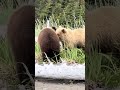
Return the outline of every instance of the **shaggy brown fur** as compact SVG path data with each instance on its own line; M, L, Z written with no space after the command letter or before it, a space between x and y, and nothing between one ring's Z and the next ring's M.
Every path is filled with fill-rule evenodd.
M120 56L120 24L119 26L120 22L120 8L110 7L102 7L97 9L86 13L86 25L87 23L86 28L86 52L88 53L92 53L91 48L92 48L91 46L92 44L93 48L98 48L98 52L102 51L100 52L107 54L107 53L111 53L117 57L118 56ZM100 44L96 44L97 47L95 47L95 44L97 42Z
M42 53L43 61L46 61L46 56L47 55L49 59L51 59L52 61L52 59L56 62L60 60L60 54L59 56L60 52L60 48L59 39L54 30L50 28L44 28L40 33L38 37L38 42L40 46ZM45 52L47 54L45 55Z
M35 11L34 6L26 5L28 6L24 6L18 9L14 12L10 18L8 25L8 30L7 34L9 42L10 42L10 46L12 47L13 54L15 58L15 61L18 62L24 63L28 68L29 71L33 76L35 72L34 73L35 68L34 63L35 65L34 47L35 44L34 39L35 38L34 34L35 28L34 30L35 26ZM29 79L28 75L26 75L22 74L26 72L26 71L22 64L18 63L17 66L17 71L20 81L22 81L26 79Z
M85 28L78 28L73 30L65 28L64 28L60 26L60 28L59 26L56 30L56 33L58 36L60 40L64 45L64 47L68 47L71 48L75 47L80 48L82 47L83 49L85 46Z

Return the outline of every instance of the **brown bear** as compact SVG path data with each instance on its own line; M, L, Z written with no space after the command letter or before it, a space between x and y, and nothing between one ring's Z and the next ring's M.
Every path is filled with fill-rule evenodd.
M12 14L8 23L7 37L11 48L12 48L12 50L15 60L17 64L16 63L17 69L17 73L21 83L24 80L29 79L28 75L26 74L25 76L26 71L24 67L21 63L24 63L27 67L30 73L30 74L34 76L35 72L35 57L34 53L35 55L34 48L35 44L34 40L35 36L34 34L35 30L35 7L31 5L25 5L27 6L23 6L13 12L13 14ZM18 62L19 62L20 62L19 64Z
M94 10L92 11L86 12L86 25L87 23L86 28L86 52L89 54L93 52L91 51L95 49L99 52L101 52L107 54L112 53L112 55L116 57L120 57L120 24L119 26L120 20L120 8L116 7L111 7L105 6L107 7L102 7Z
M51 28L44 28L40 33L38 37L38 42L40 46L42 53L42 55L43 61L47 61L46 54L47 56L50 60L54 60L56 62L60 62L60 48L59 39L57 35L53 29Z
M56 33L58 36L63 45L63 47L67 47L72 48L76 47L79 48L84 48L85 46L85 28L79 28L72 30L68 28L65 28L60 26L56 29L55 27L51 27L56 31Z

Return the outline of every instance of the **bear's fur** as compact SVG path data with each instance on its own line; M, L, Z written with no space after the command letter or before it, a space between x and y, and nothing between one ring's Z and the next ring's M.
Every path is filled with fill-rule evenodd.
M60 54L59 56L60 52L60 48L59 39L55 32L52 28L44 28L40 33L38 37L38 42L40 46L42 53L42 55L43 61L47 61L46 58L47 60L46 56L47 55L47 56L50 60L54 60L55 62L59 62L60 60ZM46 55L44 54L46 53Z
M84 48L85 46L85 28L79 28L72 30L68 28L65 28L60 26L56 29L55 27L51 27L55 30L56 30L56 34L57 34L64 47L74 48L75 47L80 48Z
M101 52L106 54L109 53L113 53L111 54L116 56L115 57L119 56L120 58L120 24L119 26L120 22L120 8L116 7L109 7L105 6L107 7L102 7L89 12L86 12L86 25L87 23L86 28L86 52L89 54L93 52L91 50L96 48L97 50L98 48L98 52ZM92 48L91 46L92 44Z
M17 69L17 73L19 78L21 82L24 80L29 79L28 75L24 75L24 73L26 73L26 71L23 65L19 63L16 62L19 62L24 63L27 67L31 75L32 74L34 77L35 71L34 73L35 69L35 57L34 52L35 54L34 50L35 52L34 48L35 44L34 40L35 36L34 37L35 27L35 7L31 5L25 5L27 6L23 6L18 9L14 12L10 18L9 22L8 23L8 28L7 35L9 43L12 49L13 54L15 58Z

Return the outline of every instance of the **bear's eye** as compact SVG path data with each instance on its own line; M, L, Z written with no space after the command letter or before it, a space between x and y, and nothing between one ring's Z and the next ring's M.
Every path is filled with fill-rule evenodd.
M60 34L56 34L59 36L60 36Z
M62 29L62 33L66 33L65 29Z

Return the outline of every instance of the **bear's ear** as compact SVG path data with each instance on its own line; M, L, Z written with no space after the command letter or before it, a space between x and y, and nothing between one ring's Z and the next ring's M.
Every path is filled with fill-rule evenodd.
M66 33L65 29L62 29L62 32L65 33Z
M53 26L52 29L56 31L56 27Z

